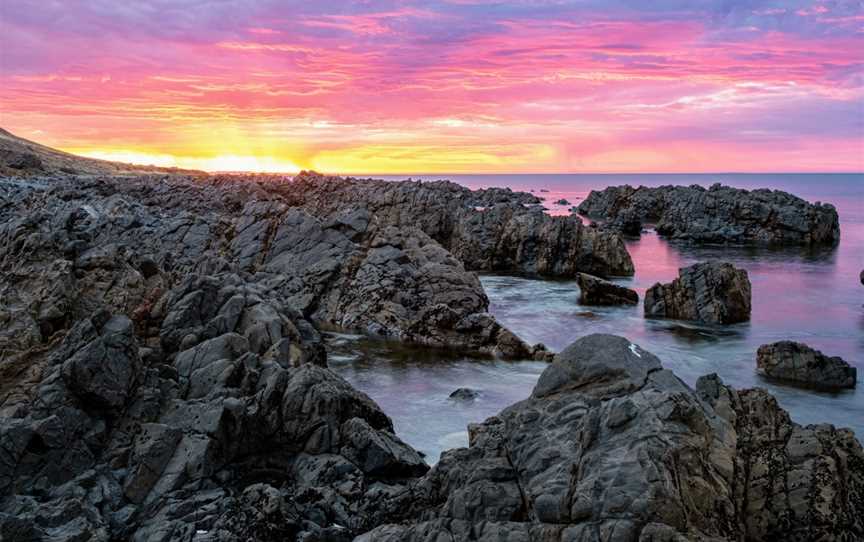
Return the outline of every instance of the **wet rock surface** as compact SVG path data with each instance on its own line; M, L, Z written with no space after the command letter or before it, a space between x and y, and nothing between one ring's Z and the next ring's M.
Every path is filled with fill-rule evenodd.
M757 370L765 376L780 381L803 386L829 390L836 389L855 388L857 379L857 369L839 357L828 356L804 344L790 341L781 341L761 346L757 352Z
M838 214L832 205L818 203L812 204L786 192L766 189L746 190L723 186L718 183L708 189L695 185L691 186L633 187L627 185L607 188L601 191L593 191L578 207L578 212L587 217L606 220L605 228L638 236L643 223L654 223L659 235L696 242L793 245L833 245L839 241L840 233Z
M630 289L591 275L581 273L576 276L580 291L579 303L585 305L637 305L639 298L637 293Z
M456 401L469 402L476 400L480 396L480 392L474 389L468 388L458 388L452 392L449 396L449 398Z
M767 540L779 537L798 540L843 540L860 538L864 532L864 452L851 431L826 426L796 426L765 390L733 390L714 375L701 378L694 391L679 380L654 356L619 336L594 335L582 338L560 353L541 377L530 398L469 429L470 447L446 452L436 466L417 483L417 509L411 521L380 526L358 539L362 541L463 540L547 540L551 541L650 540Z
M651 318L665 318L694 321L715 324L730 324L749 320L751 311L751 285L746 271L739 269L728 263L706 262L679 269L679 277L667 284L656 284L646 291L644 302L645 316Z

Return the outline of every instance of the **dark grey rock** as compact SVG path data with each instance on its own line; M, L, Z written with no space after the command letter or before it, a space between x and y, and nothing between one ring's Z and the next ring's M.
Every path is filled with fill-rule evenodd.
M749 320L751 311L751 287L746 270L738 269L729 263L710 262L696 264L679 270L679 277L667 284L656 284L646 291L644 305L646 317L666 318L695 321L713 324L730 324Z
M70 347L70 357L62 364L62 373L64 381L70 390L86 403L97 407L116 410L122 408L130 395L141 365L137 343L133 333L132 322L124 316L113 316L101 312L89 320L79 324L79 329L72 330L71 335L77 339L91 339L72 354Z
M547 359L552 355L541 345L530 347L495 321L473 269L571 276L580 271L611 275L633 273L621 237L582 226L575 217L550 218L537 209L538 198L502 189L471 191L450 183L389 183L304 175L295 181L262 176L76 176L34 174L27 178L0 179L0 508L0 535L3 539L92 541L255 540L447 539L510 540L680 539L753 540L781 538L853 539L861 533L861 448L850 432L825 426L797 427L765 392L736 392L715 378L702 380L695 395L645 351L623 339L605 336L586 337L558 355L530 398L469 429L470 448L449 451L429 473L421 457L395 435L391 421L371 399L328 370L318 325L353 327L371 334L437 346L454 346L507 357Z
M618 236L584 227L577 217L551 217L535 206L540 200L529 194L502 189L470 190L448 181L428 182L390 182L368 179L362 180L323 176L304 171L294 179L296 201L317 216L331 216L337 211L345 212L362 204L383 224L403 228L417 227L449 251L471 271L503 271L555 276L573 276L580 271L602 276L633 274L632 262L623 242Z
M757 367L759 372L767 377L781 381L823 389L834 389L855 388L857 379L857 370L841 358L828 356L804 344L790 341L781 341L760 346L757 352Z
M638 304L639 298L636 292L628 288L624 287L594 276L583 273L579 273L576 278L580 288L580 296L579 303L585 305L634 305Z
M833 245L839 241L840 234L838 214L831 204L811 204L786 192L764 189L748 191L715 184L709 190L698 186L664 186L655 188L620 186L592 192L578 207L578 212L587 217L606 220L607 229L638 235L643 223L655 223L658 234L677 239L709 243L780 244L803 245Z
M764 389L735 391L714 375L700 379L695 392L664 368L655 357L622 337L595 334L578 340L563 351L541 377L531 397L470 428L470 447L446 451L437 465L416 484L415 510L409 519L382 525L356 539L362 541L479 540L552 540L556 541L655 540L683 542L689 540L768 540L778 537L835 540L854 539L864 526L860 512L864 478L864 452L851 431L824 425L802 427L795 424Z
M458 401L473 401L480 396L480 392L476 390L469 388L458 388L452 392L449 396L449 398Z

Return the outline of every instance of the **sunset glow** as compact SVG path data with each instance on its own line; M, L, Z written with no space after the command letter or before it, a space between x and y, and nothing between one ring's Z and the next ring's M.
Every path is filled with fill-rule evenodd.
M0 125L22 137L92 157L213 170L294 171L303 168L345 173L491 172L855 171L864 171L864 9L859 1L736 1L691 3L668 0L646 3L587 0L489 3L471 0L420 2L316 2L159 0L127 2L69 0L39 3L4 0L0 9Z

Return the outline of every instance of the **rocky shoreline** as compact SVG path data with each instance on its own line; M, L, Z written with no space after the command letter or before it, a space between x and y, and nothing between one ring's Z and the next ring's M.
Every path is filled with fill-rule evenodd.
M582 338L553 359L530 398L471 428L471 447L449 451L433 469L394 433L391 420L374 402L329 370L319 329L333 326L389 339L506 358L552 360L544 346L527 344L492 318L476 270L584 279L609 290L597 277L633 274L633 263L619 234L583 226L579 218L546 216L534 195L502 189L472 191L452 183L390 182L300 174L296 178L152 173L74 175L40 168L0 179L0 535L5 540L111 541L348 540L755 540L781 536L841 540L864 536L864 453L851 431L825 426L798 427L764 390L733 390L714 377L704 377L693 391L663 367L657 358L624 338L600 335ZM633 294L615 290L630 304Z

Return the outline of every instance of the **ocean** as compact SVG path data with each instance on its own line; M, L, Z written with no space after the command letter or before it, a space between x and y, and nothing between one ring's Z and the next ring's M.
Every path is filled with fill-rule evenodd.
M552 204L562 198L576 206L591 190L624 184L652 186L698 184L706 187L717 182L745 189L766 188L785 190L807 200L833 203L840 215L841 241L837 246L811 249L797 247L777 248L729 246L700 246L668 241L651 232L626 242L636 269L634 277L614 280L641 294L656 282L668 282L677 276L678 268L700 261L720 259L747 270L753 287L751 322L722 327L664 320L645 320L641 307L586 307L578 305L579 290L575 282L483 274L480 279L490 300L490 311L503 324L529 343L542 342L556 352L580 337L593 333L611 333L624 336L656 355L685 382L693 386L699 376L713 372L735 388L764 387L771 391L799 424L826 423L852 428L860 440L864 434L864 287L858 277L864 266L864 174L620 174L612 175L493 175L411 176L425 180L448 179L471 188L502 186L533 193L545 199L549 214L568 214L570 206ZM375 399L393 420L397 434L435 462L444 449L467 445L467 424L479 422L515 402L527 398L546 364L532 361L514 362L469 359L341 334L329 334L330 366L355 386ZM801 341L828 354L841 357L858 368L859 380L856 390L828 393L770 383L756 374L756 350L762 344L781 340ZM450 393L461 386L480 390L479 400L460 404L448 399ZM383 176L396 181L407 176Z

